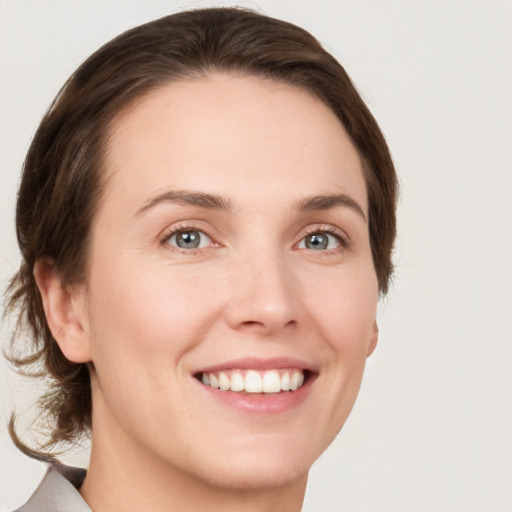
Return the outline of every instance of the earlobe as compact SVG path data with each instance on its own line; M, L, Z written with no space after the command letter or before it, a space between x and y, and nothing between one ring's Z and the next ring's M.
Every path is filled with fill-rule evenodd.
M372 333L369 346L365 357L369 357L374 351L377 345L379 332L378 326L376 320L372 328Z
M91 361L90 348L87 325L87 317L83 297L80 292L76 289L63 285L53 262L50 258L42 258L35 263L33 274L42 298L43 306L48 326L65 357L72 362L83 363Z

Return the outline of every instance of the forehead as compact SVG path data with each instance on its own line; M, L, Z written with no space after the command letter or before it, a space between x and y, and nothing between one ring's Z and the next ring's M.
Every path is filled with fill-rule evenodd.
M271 194L274 190L279 197L290 196L290 200L300 200L300 196L318 193L349 193L367 210L366 189L359 155L338 118L324 103L306 91L290 85L251 77L235 77L224 74L215 74L204 78L170 83L149 93L119 115L112 124L106 156L106 170L108 181L106 200L113 195L134 203L163 188L198 189L243 201L259 194Z

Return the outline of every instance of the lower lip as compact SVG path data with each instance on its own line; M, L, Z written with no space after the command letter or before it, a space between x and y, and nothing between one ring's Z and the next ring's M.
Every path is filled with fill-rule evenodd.
M231 391L224 391L205 385L198 381L198 384L211 396L223 403L227 405L250 413L259 414L273 414L285 412L301 404L307 398L313 383L315 376L310 375L304 384L300 388L295 391L283 391L278 393L266 394L243 394Z

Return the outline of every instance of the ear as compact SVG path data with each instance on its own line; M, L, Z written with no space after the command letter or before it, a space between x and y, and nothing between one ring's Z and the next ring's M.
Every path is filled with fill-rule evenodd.
M51 332L65 357L72 362L83 363L91 361L90 344L88 333L88 319L85 304L85 292L83 288L64 286L62 283L52 260L48 258L42 258L35 263L33 274L42 298L43 306L47 322Z
M371 336L370 343L367 350L366 357L369 357L374 351L377 345L378 338L379 332L378 326L376 321L375 320L372 330Z

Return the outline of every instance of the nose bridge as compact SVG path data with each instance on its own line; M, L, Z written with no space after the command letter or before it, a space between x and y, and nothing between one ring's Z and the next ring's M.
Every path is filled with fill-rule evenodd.
M226 313L230 324L233 328L250 327L264 333L271 333L282 327L293 324L297 321L297 302L296 283L284 250L266 245L258 250L250 251L242 255L231 265L230 282L230 297Z

